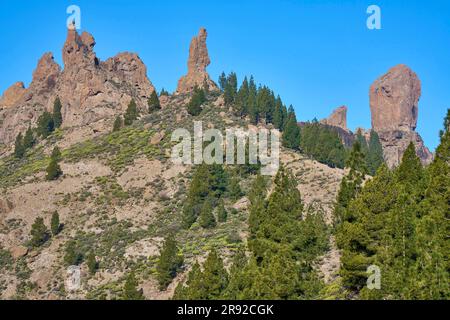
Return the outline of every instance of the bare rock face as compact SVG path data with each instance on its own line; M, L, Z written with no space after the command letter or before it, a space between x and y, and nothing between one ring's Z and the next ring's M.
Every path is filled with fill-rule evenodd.
M384 75L373 83L370 89L370 106L372 114L372 128L377 131L404 130L415 130L417 124L418 114L418 104L421 94L421 83L417 75L408 67L404 65L399 65L392 68Z
M122 53L103 62L98 59L94 51L95 41L92 35L84 31L80 36L74 28L69 28L66 40L62 51L64 70L55 62L51 53L47 53L40 59L37 67L33 74L33 81L18 100L11 104L9 108L0 110L0 142L6 144L12 143L19 132L24 132L29 125L35 125L38 118L45 110L52 111L54 99L58 96L62 103L63 127L68 128L84 126L94 127L100 121L108 121L125 111L131 99L135 100L139 109L147 110L147 101L154 89L147 76L147 70L143 62L135 53Z
M26 91L25 87L23 82L17 82L14 84L5 91L1 99L0 100L0 108L8 108L14 105L18 101L19 101Z
M347 110L348 110L346 106L341 106L333 111L333 113L326 119L319 121L323 124L331 126L340 128L348 131L347 124Z
M413 142L416 147L416 152L424 164L429 164L434 157L425 145L421 137L415 130L417 125L418 113L418 104L421 94L421 83L417 75L408 67L404 65L399 65L392 68L384 75L375 81L370 88L370 105L372 116L372 128L379 134L383 149L385 160L389 167L396 167L400 162L403 154L410 142Z
M54 94L55 89L61 73L61 67L55 62L52 53L45 53L39 60L36 68L33 73L33 78L30 86L23 91L19 99L10 107L0 111L0 143L7 144L11 143L21 131L23 133L29 126L35 124L39 116L44 112L49 101Z
M385 160L387 165L391 168L395 167L399 165L405 151L412 141L416 148L416 153L421 160L424 165L430 164L433 159L433 155L425 145L420 135L414 131L410 131L394 130L392 131L385 131L379 132L380 141L383 147L383 151Z
M28 251L28 248L23 246L15 246L10 249L10 251L11 255L14 260L16 260L27 255Z
M210 59L208 54L208 50L206 45L207 33L206 29L201 28L197 37L194 37L191 42L190 47L188 63L188 74L180 79L178 83L177 93L188 93L192 91L195 86L202 88L208 87L209 90L217 90L218 88L216 84L211 80L206 70L207 67L210 63Z

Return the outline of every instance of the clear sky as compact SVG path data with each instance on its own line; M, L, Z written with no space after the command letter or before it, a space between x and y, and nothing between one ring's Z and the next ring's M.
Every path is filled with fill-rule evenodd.
M280 95L285 103L294 105L299 120L321 119L329 115L334 108L344 104L349 107L348 122L351 129L358 127L370 128L369 87L372 82L394 65L401 63L409 65L421 78L423 92L419 107L419 121L417 130L431 149L436 147L443 118L450 105L450 0L421 1L409 0L334 1L268 0L175 1L165 0L71 0L0 0L0 71L0 92L16 81L24 81L28 86L38 59L44 52L52 51L61 65L61 51L66 35L66 8L73 3L81 8L81 28L93 34L97 42L95 50L99 59L104 60L122 51L137 52L148 67L148 77L158 89L175 90L178 79L187 71L186 65L190 40L202 25L208 29L208 47L212 63L208 70L215 81L222 71L236 71L241 81L244 75L254 74L256 81L267 85ZM366 8L374 3L381 8L382 30L369 30L366 26Z

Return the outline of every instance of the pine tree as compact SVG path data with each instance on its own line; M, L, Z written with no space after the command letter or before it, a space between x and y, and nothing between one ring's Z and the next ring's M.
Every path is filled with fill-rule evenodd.
M201 227L207 229L214 228L216 225L216 221L213 212L213 199L210 197L205 200L199 216L199 222Z
M25 134L23 141L23 146L25 149L29 149L33 147L35 143L35 141L32 129L30 128L32 127L28 127L28 128Z
M113 126L113 132L116 132L121 130L123 124L122 117L119 115L118 115L115 120Z
M169 96L169 92L167 91L163 88L162 87L160 94L160 96Z
M257 125L259 122L260 116L257 104L257 88L252 75L249 82L248 100L247 103L248 113L250 117L250 120L252 124Z
M37 217L39 218L36 218L32 226L30 234L31 234L31 245L35 247L39 247L40 246L46 242L48 238L48 232L47 228L44 223L44 221L42 217Z
M206 299L204 293L202 281L203 280L202 273L200 266L196 261L188 275L188 278L184 286L181 282L176 287L173 299L176 300L197 300Z
M238 116L243 116L247 114L248 114L248 103L249 89L249 85L247 77L245 77L241 86L237 94L235 106L235 111Z
M221 72L223 73L221 74L218 81L219 85L220 88L222 92L224 91L227 83L227 78L225 72Z
M224 90L224 101L226 105L230 105L234 104L236 98L237 92L237 78L236 73L232 72L231 72L227 78L226 83Z
M225 208L223 199L220 199L218 205L217 214L217 218L218 222L223 223L227 221L227 218L228 214L226 209Z
M236 200L240 199L243 195L243 193L239 183L239 180L236 178L234 178L230 180L229 191L229 196L232 200Z
M52 114L46 111L38 118L37 125L37 134L45 139L46 138L54 131L55 127L53 118Z
M83 256L80 251L75 240L71 240L67 242L65 250L64 261L65 262L67 266L79 265L82 261L83 260Z
M209 175L209 171L207 165L202 165L198 166L192 178L192 181L188 191L187 198L183 207L183 219L182 224L185 229L189 229L193 223L195 223L202 208L204 201L209 194L210 190L208 186L205 182L210 180Z
M60 226L61 228L59 217L59 215L57 211L54 211L51 218L51 231L53 236L56 236L60 231Z
M373 176L381 165L384 163L383 151L382 146L380 142L379 137L376 131L372 130L370 134L370 139L368 148L367 161L368 173Z
M88 269L91 275L94 275L96 272L98 268L98 263L95 256L94 252L91 251L87 256L86 262L88 267Z
M154 90L151 95L148 101L148 112L151 113L155 111L160 110L161 108L160 102L158 96L156 92L156 90Z
M287 148L294 149L298 149L300 145L300 128L299 128L293 107L291 105L288 116L288 120L284 129L282 137L282 141L283 145Z
M23 138L21 133L19 133L16 138L15 143L14 154L15 158L19 159L23 158L23 157L25 153L25 149L23 141Z
M284 119L283 118L283 104L281 99L280 96L278 96L275 102L273 118L273 123L276 129L282 130L283 126Z
M403 184L407 184L412 190L415 186L420 183L424 176L423 168L419 158L416 154L415 145L411 142L405 151L402 158L402 162L396 170L397 180Z
M197 87L195 87L190 101L187 107L188 113L193 116L198 116L202 111L202 106L206 101L206 96L204 90L201 89Z
M206 260L204 266L204 270L202 275L203 281L203 293L204 299L209 300L216 300L221 298L228 284L228 274L224 267L223 261L215 250L211 251Z
M134 121L138 119L139 114L138 112L136 103L134 99L132 99L129 104L125 114L124 117L124 125L128 126L132 124Z
M126 300L144 300L142 289L140 291L138 288L138 282L135 276L134 272L130 272L128 276L124 285L123 292L123 299Z
M366 170L364 153L362 153L360 144L356 140L353 145L351 153L347 162L347 166L350 170L347 176L345 176L341 182L340 188L334 210L335 221L338 225L344 221L352 220L352 213L346 210L351 200L355 198L360 190L365 177Z
M53 115L52 115L54 126L55 129L60 127L63 121L62 114L61 115L62 105L60 100L59 97L57 97L54 102L53 109Z
M249 225L250 230L252 238L255 238L258 230L263 219L265 212L266 207L266 203L265 199L267 191L267 185L265 180L263 176L258 175L254 181L252 185L251 190L249 194L249 199L251 204L250 208Z
M63 173L58 163L60 159L61 155L61 154L58 147L56 146L53 150L50 160L50 162L46 170L47 174L46 176L46 180L57 180Z
M178 254L178 249L177 244L173 236L170 236L166 238L160 254L159 260L156 268L157 272L157 277L159 284L161 290L165 290L175 277L179 268L183 265L183 257Z

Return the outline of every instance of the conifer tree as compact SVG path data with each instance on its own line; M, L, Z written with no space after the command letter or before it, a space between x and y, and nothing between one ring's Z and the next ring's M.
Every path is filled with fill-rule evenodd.
M232 105L235 101L237 93L237 78L236 73L232 72L231 72L227 78L226 83L224 90L224 101L226 105Z
M60 224L59 215L57 211L54 211L51 218L51 231L53 236L55 236L59 233L61 225Z
M42 217L37 217L34 222L32 226L30 234L31 234L31 245L35 247L39 247L40 246L46 242L48 238L48 232L47 228L44 223L44 221Z
M118 115L115 120L113 126L113 132L121 131L119 130L121 129L123 124L122 117L119 115Z
M298 149L300 145L300 128L299 128L293 107L291 106L289 110L288 119L283 132L282 139L283 146L287 148L294 149Z
M160 102L158 96L156 92L156 90L154 90L151 95L148 101L148 112L151 113L155 111L160 110L161 108Z
M202 281L203 281L202 272L199 264L196 261L188 275L188 278L185 284L185 286L181 281L176 288L173 299L176 300L206 300L205 296Z
M163 88L162 87L160 94L160 96L169 96L169 92L168 92Z
M156 268L157 272L157 277L159 284L161 290L165 290L175 277L179 268L183 265L183 257L178 254L178 250L177 243L172 235L167 237L162 248L157 266Z
M94 275L96 272L98 268L98 263L95 256L94 252L91 251L87 256L86 261L86 263L88 267L88 269L91 275Z
M233 178L230 180L229 191L229 195L232 200L236 200L240 199L243 195L242 189L241 188L239 184L239 180L237 178Z
M228 274L224 267L223 261L218 254L216 250L211 251L206 260L204 266L204 270L202 275L203 279L203 293L204 299L211 300L215 300L221 298L228 284Z
M25 149L29 149L33 147L35 143L35 141L32 129L30 128L32 127L28 127L28 128L25 134L23 141L23 146Z
M60 99L57 97L54 102L53 109L53 115L52 115L54 126L55 129L60 127L62 124L63 120L61 112L62 106Z
M38 118L37 125L37 131L38 135L44 138L44 139L48 137L54 130L55 129L54 122L52 114L46 111Z
M221 198L219 201L218 205L217 214L217 218L218 222L223 223L227 221L227 218L228 214L226 209L225 208L223 199Z
M247 114L248 114L248 109L249 89L249 85L247 77L245 77L241 86L237 94L235 106L235 111L238 116L243 116Z
M207 101L206 96L204 90L201 89L197 87L195 87L190 101L187 107L188 113L193 116L198 116L202 111L202 105Z
M349 158L347 162L347 166L350 170L347 176L344 177L340 185L340 189L338 193L337 200L335 205L334 214L337 225L344 221L352 219L352 214L346 210L351 200L354 199L360 190L366 173L365 158L361 150L361 146L358 141L355 141L352 148Z
M46 180L57 180L63 173L58 163L60 159L61 155L61 154L58 147L56 146L53 150L50 160L50 162L46 170L47 174L46 176Z
M384 163L383 152L382 146L380 142L379 137L376 131L372 130L370 134L370 139L368 148L367 161L368 173L373 176L381 165Z
M138 119L139 114L138 112L136 103L134 99L132 99L129 104L125 114L124 117L124 124L127 126L131 125L134 121Z
M25 149L23 141L23 138L21 133L19 133L16 138L15 143L14 154L15 158L19 159L23 158L23 157L25 153Z
M65 262L67 266L78 265L82 262L83 258L83 256L78 247L76 241L72 240L71 240L67 242L65 250L64 261Z
M130 272L127 278L123 288L123 299L126 300L144 300L142 289L138 289L138 282L135 276L134 272Z
M204 201L211 191L205 181L210 181L209 174L208 166L204 164L197 167L193 176L191 184L189 187L187 198L183 207L183 219L182 224L185 229L189 229L193 223L195 223L202 208Z
M200 226L206 229L214 228L216 225L216 221L213 212L213 199L210 197L205 200L205 201L203 205L199 216L199 220Z
M225 72L221 72L223 73L219 76L218 84L219 82L219 86L222 92L224 91L227 83L227 78Z

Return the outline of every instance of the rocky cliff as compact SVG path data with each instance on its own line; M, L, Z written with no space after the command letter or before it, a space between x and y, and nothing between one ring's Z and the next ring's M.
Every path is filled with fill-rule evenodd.
M410 142L415 144L418 155L424 164L430 163L433 157L431 153L424 144L422 139L416 130L419 109L418 105L421 94L421 83L417 75L408 67L404 65L399 65L392 68L384 75L375 81L370 88L370 105L372 116L372 127L379 135L383 148L385 160L389 167L393 167L399 164L403 154Z
M331 126L340 128L344 130L348 131L347 124L347 110L348 110L346 106L341 106L333 111L333 113L326 119L319 121L323 124Z
M217 90L218 88L216 84L211 80L209 75L206 70L207 66L210 64L210 60L206 43L207 35L207 29L201 28L198 35L192 39L190 46L188 64L188 73L179 80L177 89L177 93L189 93L196 86L203 88L207 86L209 90Z
M47 53L39 60L38 65L33 74L33 80L29 87L25 88L19 83L6 91L0 103L0 129L0 141L6 144L11 143L19 132L23 132L30 125L34 125L44 110L52 110L53 103L56 97L60 97L63 107L63 127L92 126L100 120L110 120L116 115L124 112L131 99L135 100L139 108L146 109L147 101L154 89L153 85L147 77L147 69L141 59L135 53L122 53L102 63L97 57L94 51L95 41L92 35L84 31L80 36L74 28L69 28L63 51L64 68L62 72L59 65L55 62L51 53Z

